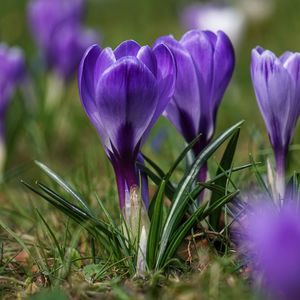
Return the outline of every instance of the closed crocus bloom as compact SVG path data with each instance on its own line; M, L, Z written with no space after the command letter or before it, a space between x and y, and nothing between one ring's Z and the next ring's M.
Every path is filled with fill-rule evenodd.
M85 29L82 25L82 20L84 9L84 0L30 0L28 7L28 20L30 28L34 38L40 49L49 67L53 68L61 77L68 79L76 72L82 56L87 48L99 40L99 36L93 31Z
M285 161L289 145L292 139L294 130L297 122L300 111L300 53L295 53L287 52L278 58L270 51L258 47L252 50L251 67L251 76L259 108L262 114L268 133L270 141L275 155L277 176L277 189L280 196L283 196L284 188Z
M4 116L9 101L15 87L20 81L24 77L25 69L25 64L24 57L22 52L20 48L14 47L10 48L6 45L0 43L0 120L2 123Z
M79 23L82 18L83 13L84 9L84 0L31 0L28 5L28 19L31 30L37 43L42 47L48 47L50 43L51 37L52 32L56 27L66 23L76 24Z
M210 31L192 30L184 35L179 42L171 36L165 36L160 38L156 41L156 45L162 43L168 46L173 53L177 68L177 75L174 96L165 111L165 115L183 136L188 144L201 133L202 135L199 142L194 147L194 154L198 155L208 143L211 139L215 130L215 126L217 111L222 98L232 76L235 60L233 47L228 37L221 30L216 34Z
M246 257L254 273L253 278L262 278L263 287L273 296L269 299L294 300L299 299L300 287L300 215L296 205L297 200L285 198L285 203L289 203L280 210L270 203L269 199L263 199L263 203L257 204L248 211L242 223L242 230L241 251Z
M83 55L87 48L94 44L99 39L98 34L94 31L85 29L78 25L65 24L66 25L57 29L53 31L51 38L52 43L50 45L47 52L49 65L53 67L58 73L62 78L69 79L74 73L78 68L81 59Z
M114 51L110 48L101 49L96 45L89 48L82 59L79 71L79 89L82 103L85 110L92 123L97 130L105 150L114 168L117 182L121 210L126 204L126 211L130 203L129 195L131 190L139 185L139 179L135 164L140 150L150 130L167 105L173 93L175 80L174 61L171 53L166 46L160 45L152 49L146 45L142 47L134 41L125 41L117 47Z
M0 173L1 173L5 159L5 150L4 143L5 145L4 136L5 118L8 105L14 89L19 82L23 79L25 72L25 62L24 58L23 53L19 48L15 47L10 48L6 45L0 43Z

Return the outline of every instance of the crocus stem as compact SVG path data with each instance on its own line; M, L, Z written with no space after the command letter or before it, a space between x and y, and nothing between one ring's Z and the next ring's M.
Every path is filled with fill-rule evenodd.
M198 176L198 181L201 182L205 182L207 178L208 167L207 162L200 168Z
M143 201L142 201L140 192L138 186L133 186L130 190L130 197L131 211L129 221L131 231L132 239L135 243L138 248L138 252L136 270L136 276L143 276L146 270L146 257L147 241L147 237L149 232L150 222L146 208Z
M64 82L62 78L58 75L54 73L53 73L49 75L48 80L47 92L45 102L45 106L47 110L51 111L57 107L60 103L62 99L64 88Z
M276 154L275 153L276 167L276 186L279 200L281 201L283 199L285 191L285 159L286 155L284 151Z

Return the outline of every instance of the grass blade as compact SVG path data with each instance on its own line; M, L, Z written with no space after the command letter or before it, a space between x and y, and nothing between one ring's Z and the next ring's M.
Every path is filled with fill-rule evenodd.
M91 215L92 215L92 211L89 208L85 200L81 195L80 195L67 183L58 175L48 167L42 163L38 161L35 161L35 164L47 175L51 178L68 193L72 195L72 197L78 201L81 205L83 209Z

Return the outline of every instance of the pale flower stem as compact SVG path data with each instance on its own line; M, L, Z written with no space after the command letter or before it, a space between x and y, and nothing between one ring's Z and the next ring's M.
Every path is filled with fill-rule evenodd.
M285 191L285 154L281 153L280 153L276 155L276 186L278 197L279 202L282 206L283 203L282 202L284 197Z
M139 240L139 244L137 261L136 270L136 276L142 276L145 274L147 267L146 259L147 241L148 232L146 230L145 226L142 226L142 227Z
M143 202L137 185L133 185L130 189L130 213L126 217L126 222L129 218L129 227L132 235L132 239L136 244L138 254L137 258L136 273L137 276L143 276L145 273L147 264L146 261L147 235L148 237L150 223L147 211ZM125 197L125 209L126 207L126 195Z
M57 74L53 73L49 75L47 85L47 89L45 101L45 108L50 111L51 111L58 107L59 104L61 103L64 89L64 83L63 79Z
M131 197L130 192L126 183L125 184L125 205L124 207L125 219L128 225L129 223L130 225L131 208Z

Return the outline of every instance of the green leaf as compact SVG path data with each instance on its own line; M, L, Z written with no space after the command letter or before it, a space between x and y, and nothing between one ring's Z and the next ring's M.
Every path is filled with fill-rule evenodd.
M269 190L260 173L257 167L257 162L256 164L251 154L249 154L249 158L251 163L257 180L262 189L263 189L270 198L270 199L274 198L272 196L272 192Z
M160 185L162 178L159 177L146 166L138 162L137 163L137 167L142 171L147 174L148 177L158 186ZM167 183L166 181L165 193L169 199L172 199L174 194L175 189L170 181L168 181ZM150 210L152 209L151 207L153 204L153 199L150 204Z
M178 157L174 163L166 174L164 178L167 182L169 180L173 173L176 169L177 167L180 163L186 156L187 154L200 139L202 134L200 134L188 145L187 145Z
M150 270L152 270L155 264L155 256L158 248L161 229L163 221L163 205L165 186L165 182L163 179L157 193L157 194L155 198L155 203L152 215L151 220L148 238L147 243L147 250L146 254L147 264Z
M209 180L204 183L197 183L197 184L191 193L190 192L192 199L197 198L204 188L205 187L209 187L214 184L217 180L223 177L227 177L231 171L231 173L237 172L251 167L252 167L252 164L246 164L235 168L233 168L230 170L223 171L222 173Z
M216 173L216 177L220 174L224 173L223 170L227 170L231 168L233 159L236 149L239 137L240 130L239 128L231 138L225 150L218 169ZM210 203L212 204L216 202L219 198L224 196L226 192L227 177L222 177L215 181L215 185L220 187L223 189L221 190L214 190L211 197ZM219 223L221 215L221 208L216 210L210 215L209 222L212 227L213 228L217 231L221 230L219 229Z
M48 167L42 163L38 161L35 161L35 164L47 175L51 178L68 193L72 195L74 199L75 199L81 204L82 208L91 215L92 215L92 211L89 208L84 198L80 195L67 183L58 175Z
M190 168L186 175L180 182L174 196L166 221L164 225L162 234L160 247L158 252L156 264L156 269L159 269L163 264L163 257L165 253L167 246L174 231L181 220L190 199L190 190L198 175L200 169L220 146L231 136L239 129L243 122L241 121L236 124L228 129L212 142L199 154L194 163Z
M287 186L286 193L289 197L292 200L297 202L298 205L299 203L300 197L299 193L300 181L299 183L300 174L296 172L294 172L293 175L288 182Z

